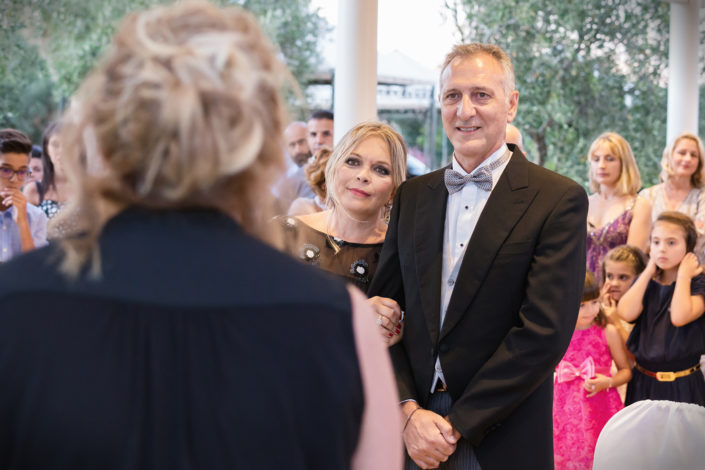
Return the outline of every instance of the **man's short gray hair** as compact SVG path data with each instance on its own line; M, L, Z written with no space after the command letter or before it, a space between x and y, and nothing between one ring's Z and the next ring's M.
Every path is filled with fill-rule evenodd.
M504 87L507 98L515 89L515 83L514 68L510 58L503 49L498 46L493 44L476 43L456 44L446 56L441 69L441 78L446 69L454 59L469 57L479 54L485 54L489 55L498 61L504 71Z

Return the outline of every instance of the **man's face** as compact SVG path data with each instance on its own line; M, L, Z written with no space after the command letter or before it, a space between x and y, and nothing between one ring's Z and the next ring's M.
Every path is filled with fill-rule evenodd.
M333 148L333 137L334 121L326 119L312 119L307 122L308 132L308 143L311 150L314 153L324 147L331 149Z
M307 161L311 155L307 139L307 128L303 123L290 125L284 132L284 137L287 150L291 158L297 166L302 167Z
M518 99L518 92L514 91L507 97L504 87L504 70L498 61L489 55L480 53L467 57L459 57L453 60L441 74L440 100L443 126L454 148L456 157L463 167L467 166L474 168L501 146L505 142L506 124L512 120L516 114Z
M28 172L29 156L30 155L21 153L2 153L0 156L0 168L4 170L0 174L0 190L4 190L8 189L15 190L19 190L24 183L24 178L22 178L16 173L11 173L9 178L5 177L4 172L10 173L10 170Z

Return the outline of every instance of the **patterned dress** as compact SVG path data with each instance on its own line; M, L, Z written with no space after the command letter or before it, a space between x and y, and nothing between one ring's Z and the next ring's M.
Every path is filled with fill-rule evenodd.
M62 203L60 203L54 200L49 199L45 199L40 202L39 206L48 218L49 219L53 218L61 209L65 205Z
M565 355L557 369L573 369L577 372L570 378L558 373L554 382L553 422L555 470L588 470L592 468L593 454L598 437L604 425L623 405L616 389L611 388L602 391L588 398L583 384L588 374L586 364L590 362L594 365L594 372L609 376L612 359L603 328L594 325L589 328L575 331Z
M687 215L694 221L698 234L698 238L694 252L698 258L700 264L705 264L705 191L701 188L693 188L688 194L685 199L676 210ZM652 209L652 221L655 221L658 216L663 212L669 210L667 206L664 184L662 183L643 190L639 194L650 201Z
M629 204L625 211L609 223L605 224L598 228L592 227L589 223L587 242L586 264L588 269L594 274L598 284L601 282L601 264L606 253L617 246L625 244L627 241L629 229L633 216L633 208L636 198L634 198Z
M367 244L348 242L316 230L292 216L285 216L276 218L284 229L284 250L296 258L308 264L319 267L341 277L366 292L377 267L383 243Z

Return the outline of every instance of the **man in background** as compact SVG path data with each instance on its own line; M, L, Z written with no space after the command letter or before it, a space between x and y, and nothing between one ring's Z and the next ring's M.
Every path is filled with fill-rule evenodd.
M334 145L334 115L329 111L323 110L313 111L307 122L308 136L308 142L311 152L315 155L318 150L324 147L332 149Z
M5 262L20 253L26 252L47 244L46 235L47 218L38 207L28 203L21 189L29 173L30 154L32 150L32 144L28 137L16 129L0 129L0 262Z
M295 165L299 168L303 167L311 156L311 152L307 138L308 131L307 124L301 121L295 121L288 125L284 132L284 138L287 152Z

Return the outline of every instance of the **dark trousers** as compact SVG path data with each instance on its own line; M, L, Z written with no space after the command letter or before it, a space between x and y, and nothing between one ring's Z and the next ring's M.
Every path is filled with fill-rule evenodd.
M482 470L476 458L472 447L466 439L461 438L457 444L456 450L449 458L447 462L441 462L439 470ZM450 394L446 392L436 392L431 397L428 404L428 409L442 416L446 416L451 408L452 402ZM420 469L406 453L404 470L418 470Z

